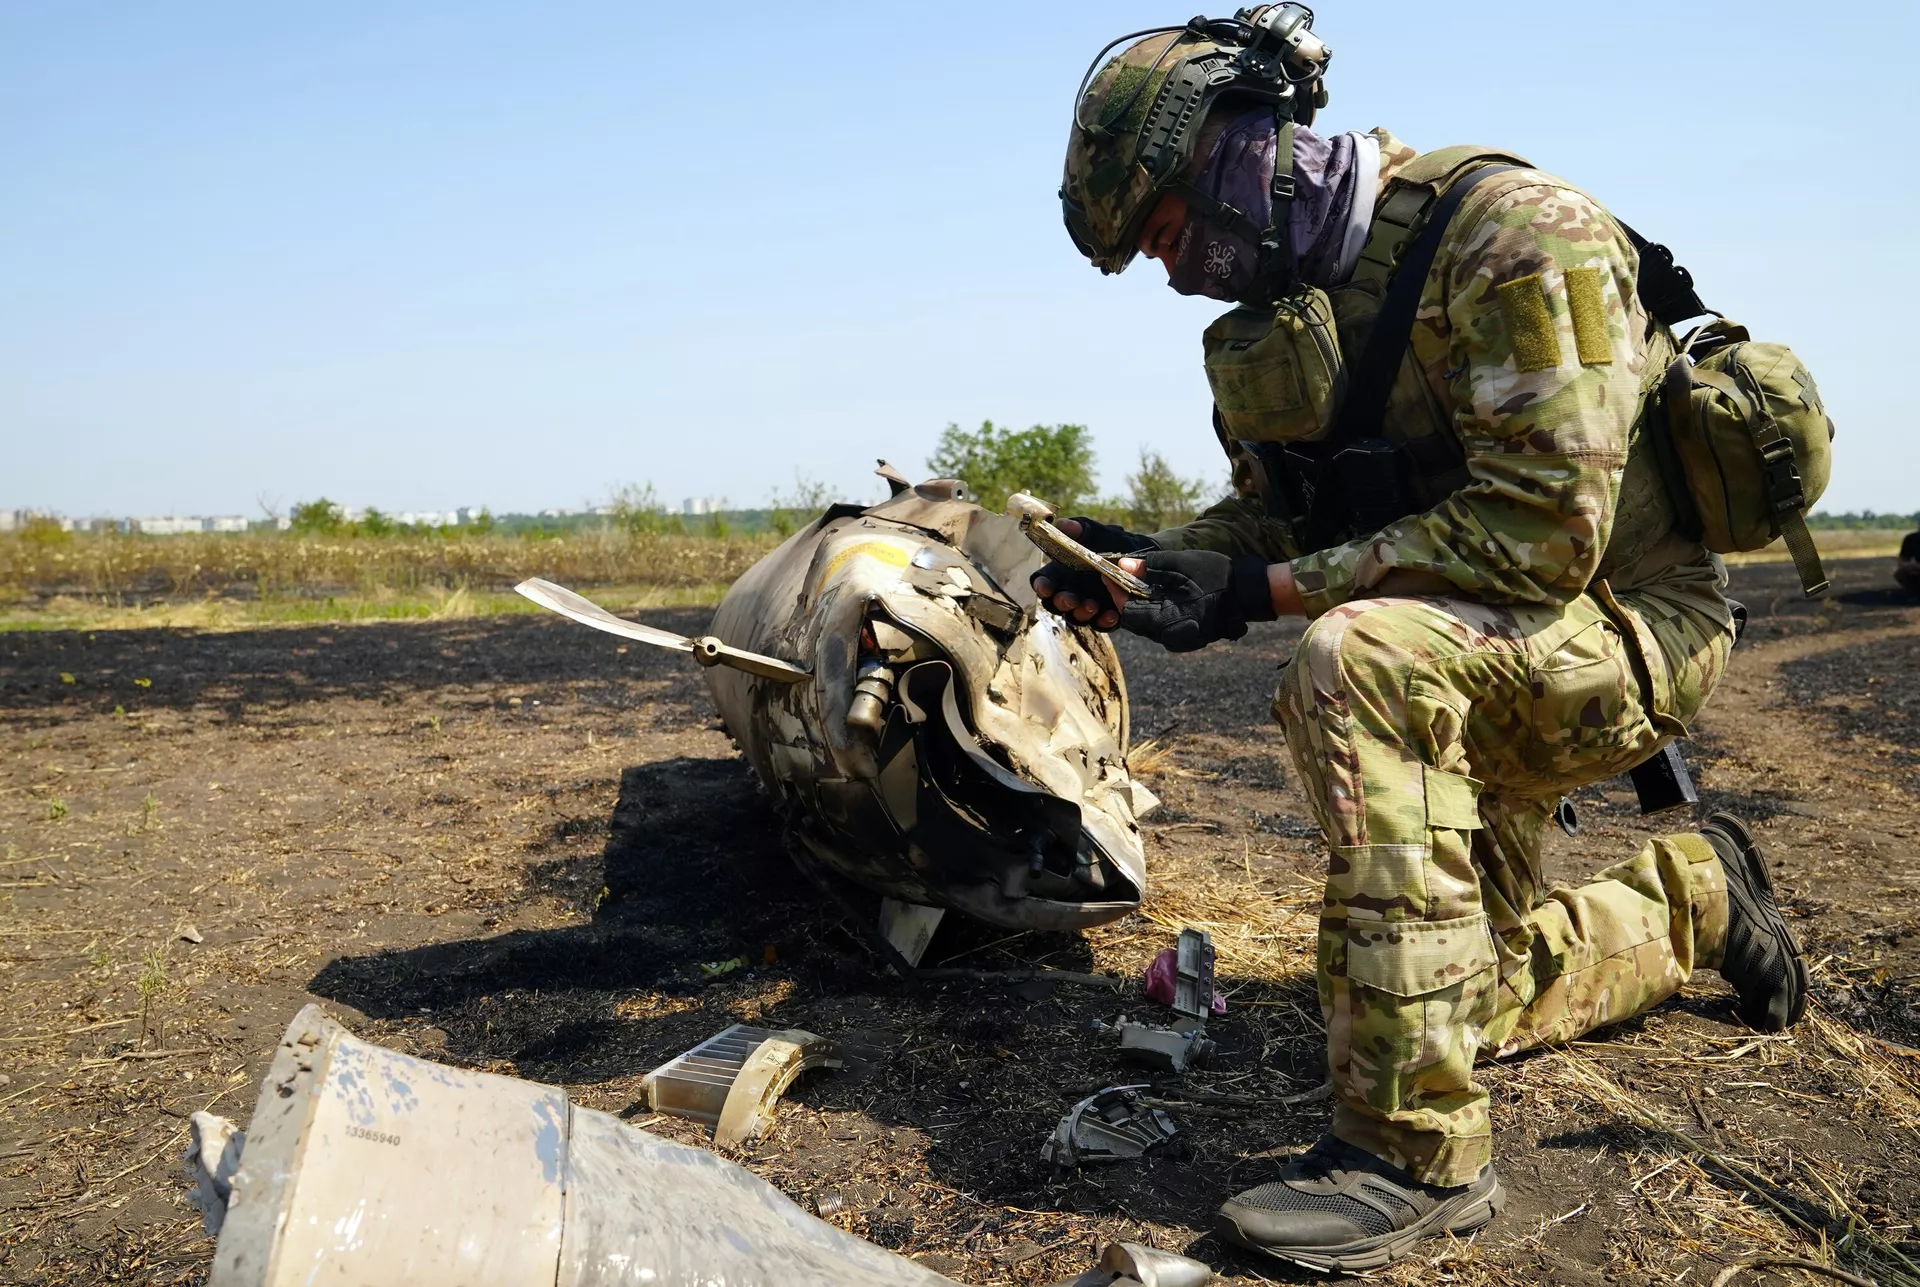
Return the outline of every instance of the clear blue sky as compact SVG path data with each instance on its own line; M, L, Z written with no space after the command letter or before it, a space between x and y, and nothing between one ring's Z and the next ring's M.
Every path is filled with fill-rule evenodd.
M1085 422L1112 488L1145 445L1192 474L1220 475L1197 337L1217 306L1172 296L1153 264L1103 279L1070 249L1054 199L1071 95L1088 58L1111 35L1187 16L1193 3L707 6L643 3L182 3L5 4L0 21L0 503L83 512L236 512L317 495L392 509L486 503L501 511L593 502L618 484L650 480L665 499L714 494L755 505L802 473L858 496L878 495L871 458L883 454L916 475L944 424ZM1920 438L1906 409L1916 370L1915 18L1911 5L1450 4L1350 0L1321 6L1318 29L1335 50L1329 129L1387 126L1420 148L1474 140L1517 150L1588 190L1694 267L1709 303L1800 350L1818 376L1842 435L1826 509L1920 510Z

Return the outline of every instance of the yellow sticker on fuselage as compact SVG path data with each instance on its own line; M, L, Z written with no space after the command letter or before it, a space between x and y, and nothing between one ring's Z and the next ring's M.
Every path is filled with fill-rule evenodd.
M849 545L836 552L827 562L821 574L819 586L824 586L847 563L855 557L870 557L897 568L904 568L909 564L910 553L892 542L865 541Z

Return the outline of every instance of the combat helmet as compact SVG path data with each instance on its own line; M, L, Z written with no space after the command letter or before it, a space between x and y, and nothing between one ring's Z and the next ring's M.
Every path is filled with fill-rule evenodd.
M1161 194L1177 187L1208 114L1224 99L1239 105L1271 103L1282 121L1307 124L1327 99L1322 77L1332 52L1312 33L1313 11L1295 2L1244 7L1232 19L1193 18L1184 25L1135 31L1109 42L1092 61L1077 93L1060 195L1067 229L1078 250L1105 273L1119 273L1134 259L1140 230ZM1283 150L1284 163L1275 177L1275 226L1282 227L1292 185L1290 153ZM1103 64L1109 52L1126 41L1131 44Z

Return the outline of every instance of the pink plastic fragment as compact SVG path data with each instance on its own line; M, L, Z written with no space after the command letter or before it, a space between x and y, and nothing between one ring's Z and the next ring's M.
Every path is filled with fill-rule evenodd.
M1171 1006L1175 1003L1175 988L1177 969L1177 950L1168 947L1157 954L1147 968L1143 976L1144 994L1148 1000ZM1215 991L1211 999L1210 1012L1215 1015L1226 1014L1227 1008L1225 998Z

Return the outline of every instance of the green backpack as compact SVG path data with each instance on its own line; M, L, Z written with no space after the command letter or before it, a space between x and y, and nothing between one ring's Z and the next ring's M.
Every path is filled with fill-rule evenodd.
M1804 517L1828 485L1834 430L1811 374L1787 346L1753 341L1745 328L1721 318L1692 332L1667 370L1658 394L1666 415L1649 417L1653 424L1664 422L1671 451L1669 466L1683 484L1670 489L1683 512L1691 501L1693 525L1705 547L1720 554L1762 549L1783 536L1808 597L1817 597L1830 588Z

